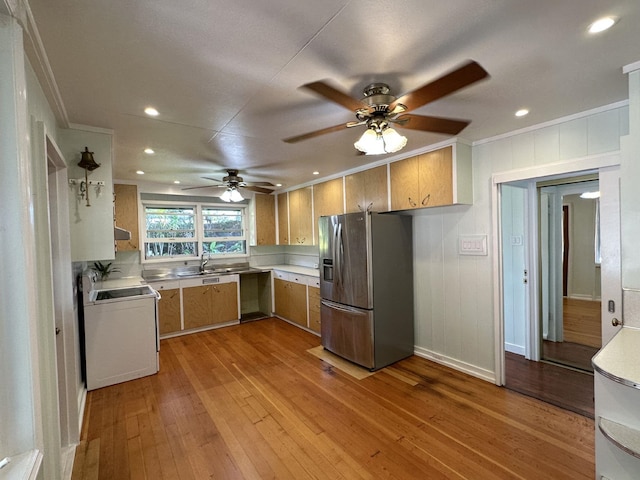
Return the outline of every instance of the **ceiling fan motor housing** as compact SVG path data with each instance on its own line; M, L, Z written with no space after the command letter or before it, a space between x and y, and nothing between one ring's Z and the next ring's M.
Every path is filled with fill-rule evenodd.
M389 85L382 83L373 83L364 88L363 93L364 96L361 100L363 103L371 107L372 111L377 112L387 112L388 106L396 100L395 96L389 94L390 90Z

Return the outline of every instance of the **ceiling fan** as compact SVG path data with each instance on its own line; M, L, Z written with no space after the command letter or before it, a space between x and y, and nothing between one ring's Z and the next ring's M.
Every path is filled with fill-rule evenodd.
M392 153L406 146L406 138L398 134L389 124L393 124L403 128L455 135L464 129L471 121L411 114L409 112L490 76L476 61L469 61L460 67L421 87L398 98L391 94L389 86L383 83L373 83L364 88L363 93L364 97L359 100L355 99L323 81L312 82L301 87L312 91L354 112L358 120L283 139L286 143L294 143L348 128L359 126L366 126L367 130L354 145L359 150L368 154Z
M215 187L220 188L226 188L225 192L219 197L224 201L228 202L231 201L235 202L243 200L243 198L238 189L244 189L263 194L271 194L272 190L263 187L274 187L276 186L269 182L246 182L238 175L239 171L236 169L227 169L227 175L220 180L209 177L201 177L203 178L220 183L216 185L189 187L181 189L183 190L190 190L194 189Z

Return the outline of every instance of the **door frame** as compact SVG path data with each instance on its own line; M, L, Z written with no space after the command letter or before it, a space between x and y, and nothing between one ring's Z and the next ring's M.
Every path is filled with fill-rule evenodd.
M552 179L597 172L601 169L619 166L621 161L620 152L578 158L563 162L492 174L492 234L493 274L498 283L494 291L494 352L495 384L505 385L504 311L503 307L504 291L503 264L501 242L502 235L501 226L501 185L507 183L529 181L529 206L527 223L529 227L528 236L525 240L529 254L530 280L533 288L529 288L529 307L527 312L529 328L529 344L532 360L539 359L539 347L532 345L538 335L531 335L539 331L538 299L539 295L538 277L539 273L538 252L537 192L535 187L536 181ZM538 352L535 356L536 348Z

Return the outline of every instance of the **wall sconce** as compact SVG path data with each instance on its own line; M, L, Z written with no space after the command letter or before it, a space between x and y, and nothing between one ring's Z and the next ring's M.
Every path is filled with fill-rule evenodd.
M95 186L98 194L100 187L104 186L104 181L88 181L88 172L97 169L101 165L96 163L93 157L94 152L90 152L86 146L85 151L81 152L81 160L77 165L85 170L85 176L84 180L80 179L70 179L69 182L72 185L79 185L79 194L80 198L85 199L86 197L86 205L87 207L91 206L89 196L89 186Z

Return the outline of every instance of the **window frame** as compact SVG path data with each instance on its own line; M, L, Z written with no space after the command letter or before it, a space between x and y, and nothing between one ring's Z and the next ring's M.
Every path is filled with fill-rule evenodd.
M233 252L229 253L209 253L210 259L235 258L245 258L249 256L250 252L248 225L248 204L236 204L230 205L226 203L222 204L217 202L191 202L152 200L142 200L141 229L142 233L141 238L142 247L140 253L142 263L154 263L181 262L199 260L204 250L204 244L213 241L210 236L205 238L203 210L208 209L240 211L242 219L242 236L220 238L225 241L244 241L244 253ZM177 243L192 240L195 244L195 255L183 255L147 257L147 243L159 240L156 238L147 236L147 207L154 208L194 208L194 237L163 239L163 241L170 240Z

